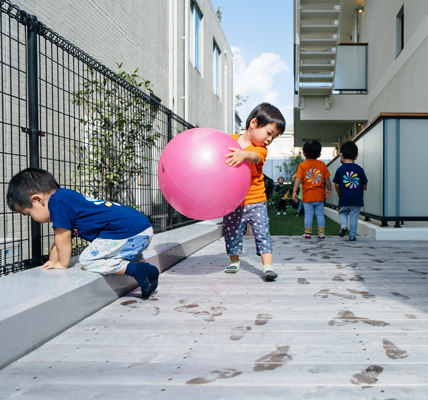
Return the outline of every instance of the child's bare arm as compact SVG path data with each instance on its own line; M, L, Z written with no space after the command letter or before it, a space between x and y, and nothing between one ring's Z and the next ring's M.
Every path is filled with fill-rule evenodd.
M49 256L49 261L58 261L58 252L55 243L54 243L51 248L51 250Z
M55 228L55 241L54 243L57 260L54 260L54 256L40 268L45 269L66 269L69 267L71 260L71 253L72 249L71 242L71 231L66 229L60 228Z
M364 186L363 184L363 188L366 192L367 188L367 184L365 184Z
M330 198L331 194L331 187L332 189L331 184L330 177L328 177L325 179L325 183L327 187L327 190L325 192L325 198Z
M292 197L292 201L295 202L296 202L296 199L297 191L302 180L301 178L296 178L295 181L293 189Z
M262 162L260 155L254 152L250 151L246 151L235 148L229 148L229 150L233 152L232 153L226 154L224 158L228 158L226 161L227 164L234 167L239 165L240 164L245 161L249 163L250 164L258 164Z
M339 192L340 185L335 183L335 189L337 193L337 196L340 197L340 190Z

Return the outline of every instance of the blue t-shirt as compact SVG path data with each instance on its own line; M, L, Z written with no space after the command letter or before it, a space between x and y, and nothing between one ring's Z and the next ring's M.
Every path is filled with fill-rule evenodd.
M80 237L86 240L92 241L96 238L111 239L125 239L138 234L151 227L151 223L145 215L134 209L117 203L94 199L83 195L70 189L60 188L49 197L48 206L53 227L63 228L72 231L72 235Z
M364 170L358 165L354 163L344 163L336 171L333 181L335 184L339 184L339 207L350 206L358 206L363 207L363 186L368 183Z

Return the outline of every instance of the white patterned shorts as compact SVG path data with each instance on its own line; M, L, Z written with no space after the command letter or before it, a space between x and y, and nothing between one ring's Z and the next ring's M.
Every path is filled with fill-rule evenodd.
M80 255L79 262L83 270L99 273L103 275L113 274L121 271L127 266L129 262L138 262L145 261L142 252L147 249L154 235L152 226L144 231L132 237L125 239L105 239L97 238L88 245Z

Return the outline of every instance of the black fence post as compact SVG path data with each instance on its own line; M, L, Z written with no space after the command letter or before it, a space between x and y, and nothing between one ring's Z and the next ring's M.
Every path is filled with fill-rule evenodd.
M168 143L172 140L172 115L170 111L168 111L167 114L168 119L167 128L168 129L167 133L167 137ZM173 209L169 203L168 204L168 222L169 228L172 228L174 224L173 217L174 210Z
M39 138L40 134L39 127L39 115L38 92L38 47L37 18L34 16L29 16L29 23L27 26L27 95L28 122L27 132L29 136L30 167L39 167ZM31 219L31 241L32 253L31 257L37 261L41 260L41 224Z

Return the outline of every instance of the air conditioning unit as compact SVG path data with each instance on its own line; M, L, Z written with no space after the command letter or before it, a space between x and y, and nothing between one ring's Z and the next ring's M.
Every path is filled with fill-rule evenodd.
M20 261L20 250L21 244L20 239L0 238L0 266L7 264L10 264L15 262Z

